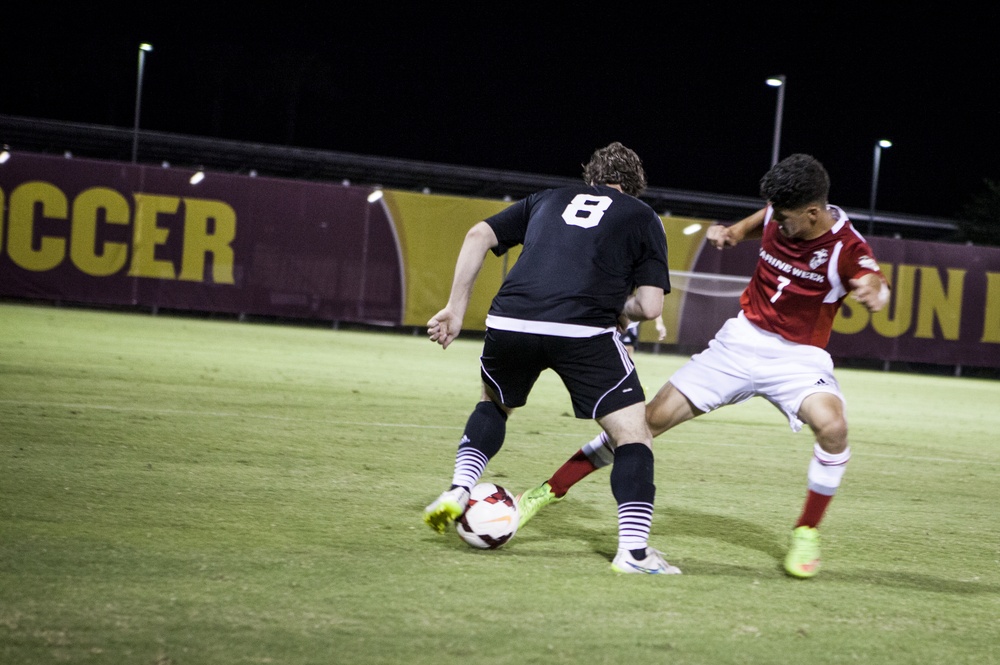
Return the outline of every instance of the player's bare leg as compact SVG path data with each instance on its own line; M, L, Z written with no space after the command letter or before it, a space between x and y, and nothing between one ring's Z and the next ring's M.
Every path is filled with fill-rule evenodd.
M824 392L817 392L806 397L803 401L798 414L799 418L811 428L816 437L816 441L825 452L832 455L842 454L848 447L848 430L843 401L836 394Z
M695 408L687 397L668 381L647 404L645 410L646 421L654 438L679 424L705 413Z

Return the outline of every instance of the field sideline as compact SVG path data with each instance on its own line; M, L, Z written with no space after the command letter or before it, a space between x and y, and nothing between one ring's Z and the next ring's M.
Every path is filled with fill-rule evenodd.
M780 413L763 400L752 400L686 424L656 440L657 507L651 541L685 572L679 577L616 576L608 568L618 537L607 471L587 479L497 552L473 551L452 532L440 537L421 523L421 511L450 481L455 447L478 394L478 341L460 338L446 352L420 336L2 302L0 325L0 663L232 664L241 663L573 664L1000 663L1000 445L1000 381L840 369L855 455L823 525L825 570L813 581L790 580L779 568L790 529L801 507L812 438L791 432ZM568 397L556 376L546 373L527 404L508 421L507 443L483 477L518 492L541 481L597 430L592 422L572 419ZM654 391L686 357L640 354L636 362L648 392Z

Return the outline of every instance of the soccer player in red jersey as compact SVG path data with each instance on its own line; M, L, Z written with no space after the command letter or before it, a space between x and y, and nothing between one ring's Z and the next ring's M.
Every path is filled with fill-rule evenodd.
M646 405L646 418L654 437L688 420L718 408L762 396L786 414L793 432L808 424L815 437L804 506L793 531L791 545L783 565L788 575L809 579L819 571L820 557L818 526L843 477L850 454L844 397L833 374L833 362L826 350L834 318L847 293L872 312L882 309L889 300L889 287L865 239L854 229L843 210L828 203L829 177L821 163L811 156L796 153L778 163L761 179L760 193L768 205L732 226L712 225L707 232L707 242L720 250L750 238L761 238L758 264L741 298L741 313L726 322L706 348L680 368ZM562 498L573 484L614 460L613 444L603 433L582 447L546 482L518 497L522 526L543 506Z

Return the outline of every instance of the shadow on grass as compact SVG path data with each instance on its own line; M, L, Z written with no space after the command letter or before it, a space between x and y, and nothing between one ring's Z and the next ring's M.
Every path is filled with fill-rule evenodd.
M823 581L838 582L865 585L875 585L896 588L904 588L930 592L963 595L1000 595L1000 585L973 581L958 580L907 572L872 569L846 572L828 569L821 573Z
M775 533L748 521L704 512L673 508L659 508L654 517L653 536L690 536L711 539L763 552L778 561L784 556L784 549ZM582 502L568 501L547 508L534 519L515 537L523 541L562 539L584 540L589 543L595 552L604 555L610 561L614 556L617 545L617 519L615 514L601 515L598 510ZM716 572L726 569L743 571L736 574L754 574L756 569L725 566L714 566Z
M758 551L774 559L774 567L765 567L724 563L689 558L683 561L671 561L679 564L687 575L786 578L790 584L853 584L912 589L930 592L965 595L1000 594L1000 585L898 571L873 569L844 571L828 568L815 580L795 580L786 576L780 566L786 552L782 534L746 520L700 511L659 506L654 518L653 537L671 538L681 536L703 538ZM512 543L531 545L559 541L584 541L592 551L611 562L617 549L617 520L614 513L607 514L584 502L569 500L546 508L518 533ZM566 550L562 547L541 550L504 547L512 554L531 557L566 557ZM452 532L449 544L458 549L468 548Z
M777 561L781 561L785 554L785 545L781 542L782 538L773 531L747 520L687 509L667 507L659 509L655 515L654 530L658 527L660 532L668 536L687 536L718 540L734 546L747 548L761 552L773 558Z

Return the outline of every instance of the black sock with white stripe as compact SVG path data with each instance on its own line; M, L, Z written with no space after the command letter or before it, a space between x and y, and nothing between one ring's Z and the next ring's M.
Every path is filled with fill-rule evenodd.
M507 415L504 411L491 401L481 401L477 405L468 420L456 454L455 468L451 487L461 486L469 490L477 483L490 459L500 450L504 441Z
M615 452L615 458L611 473L611 485L613 494L618 504L619 532L619 549L629 549L637 559L645 558L652 518L655 497L654 472L654 460L652 450L645 445L638 443L631 443L618 446Z

